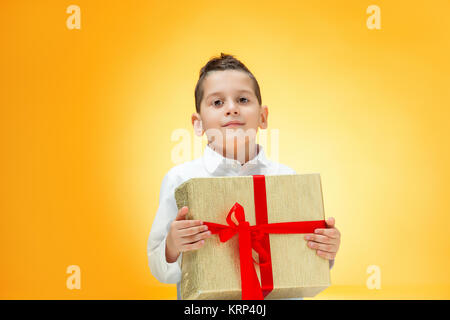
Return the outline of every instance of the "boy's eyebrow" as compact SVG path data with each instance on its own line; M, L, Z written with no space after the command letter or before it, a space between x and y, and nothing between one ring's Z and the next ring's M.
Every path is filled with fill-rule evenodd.
M211 96L223 93L221 91L217 91L217 92L210 93L205 99L205 100L207 99ZM248 92L246 93L252 94L253 92L249 90L245 89L241 89L241 90L236 91L239 92Z

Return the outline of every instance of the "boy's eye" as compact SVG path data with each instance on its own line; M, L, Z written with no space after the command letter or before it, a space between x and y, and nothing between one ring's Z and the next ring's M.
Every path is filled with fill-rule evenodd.
M215 106L220 106L224 103L221 100L217 99L218 100L215 100L211 103ZM243 97L239 98L239 102L244 103L246 103L250 100L246 99L248 98Z
M215 103L217 102L221 102L221 100L214 100L213 103L214 106L219 106L220 104Z

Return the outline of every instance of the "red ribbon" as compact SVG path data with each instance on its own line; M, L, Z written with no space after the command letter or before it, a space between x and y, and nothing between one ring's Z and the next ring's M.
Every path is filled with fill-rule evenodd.
M240 204L236 202L229 212L226 218L227 225L205 222L212 234L218 234L221 242L226 242L238 233L239 238L239 245L240 265L242 296L242 300L263 300L273 289L273 275L270 248L269 234L286 234L313 233L316 228L326 228L325 220L276 223L268 224L266 192L264 175L253 175L256 225L252 226L245 220L244 208ZM259 282L254 264L260 265L261 285ZM252 249L258 253L259 257L259 263L255 261L252 256ZM232 218L233 212L238 224L235 224Z

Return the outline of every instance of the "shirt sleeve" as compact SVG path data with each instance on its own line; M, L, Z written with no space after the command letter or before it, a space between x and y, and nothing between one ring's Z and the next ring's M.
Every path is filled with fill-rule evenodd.
M176 182L170 170L163 179L160 192L159 204L155 218L151 228L147 246L147 252L149 267L154 277L163 283L177 283L181 281L181 261L182 253L174 263L167 263L165 251L167 235L170 227L171 222L175 219L178 211L174 195L174 191L176 187Z

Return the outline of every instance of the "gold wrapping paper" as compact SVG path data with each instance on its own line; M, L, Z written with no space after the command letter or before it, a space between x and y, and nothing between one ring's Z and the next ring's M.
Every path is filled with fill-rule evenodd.
M182 253L182 265L181 294L182 299L215 299L219 300L232 299L241 299L241 282L238 243L238 235L225 242L220 242L218 235L212 235L199 250L190 251ZM329 261L317 255L315 249L309 248L303 234L269 234L272 262L274 289L264 299L274 299L308 297L313 297L330 285ZM244 207L246 219L251 225L255 225L255 215L253 181L253 176L193 178L180 185L174 192L178 209L184 206L189 206L188 219L198 219L203 221L226 224L226 216L236 201ZM268 217L268 223L320 220L325 219L320 174L295 174L291 175L269 175L265 177ZM259 280L259 266L255 264ZM258 261L258 255L253 251L255 260Z

